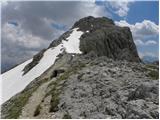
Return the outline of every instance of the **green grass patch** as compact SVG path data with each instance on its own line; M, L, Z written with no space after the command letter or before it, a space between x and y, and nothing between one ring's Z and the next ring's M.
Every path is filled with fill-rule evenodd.
M151 78L156 80L159 79L159 72L155 70L150 70L148 74L150 78L151 76Z
M51 104L50 109L49 113L50 112L55 112L59 110L58 106L59 102L59 98L58 94L53 94L51 99L50 106Z
M11 104L10 102L8 106L7 104L7 108L4 108L2 105L2 118L5 119L3 118L12 119L17 119L21 113L23 107L27 102L29 98L33 92L34 90L35 92L35 88L33 88L28 91L23 92L22 94L17 96L16 98L11 101ZM7 110L3 112L4 109L5 109Z
M154 80L160 79L159 78L159 69L157 65L156 65L149 64L145 65L144 69L147 73L147 76Z
M146 68L158 70L158 68L159 70L158 65L148 64L147 63Z

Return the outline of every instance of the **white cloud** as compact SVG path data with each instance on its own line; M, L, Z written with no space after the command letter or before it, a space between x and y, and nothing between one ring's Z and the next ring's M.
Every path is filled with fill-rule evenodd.
M20 46L26 48L40 48L49 44L49 41L48 44L47 43L45 40L37 36L35 36L30 33L25 32L21 27L21 25L17 26L15 26L11 24L6 23L6 24L3 25L2 30L2 34L6 35L5 36L5 39L1 39L4 40L2 41L7 40L8 43L13 43L17 45L18 46Z
M125 21L126 20L122 20L118 22L116 20L115 24L116 24L123 27L123 26L127 26L130 27L131 30L135 38L136 37L141 37L145 35L146 36L154 35L158 35L159 33L159 26L157 25L153 22L149 20L145 20L140 23L138 22L134 24L130 24Z
M139 55L142 60L144 58L142 57L148 56L152 57L156 57L159 56L155 53L146 51L147 52L139 52Z
M148 41L144 44L149 45L154 44L152 45L157 44L159 44L157 42L153 40L150 40Z
M153 57L158 56L158 50L153 52L151 47L153 47L153 44L155 48L153 49L157 49L158 47L158 42L159 30L159 26L157 25L153 22L149 20L144 20L144 21L133 24L129 24L129 23L123 20L120 21L118 22L117 20L115 23L116 25L124 27L125 26L129 27L131 30L135 44L137 45L139 55L142 59L143 56L149 56ZM145 47L145 51L144 53L144 49Z
M79 9L80 7L79 12L84 14L79 15L81 16L81 18L85 16L89 16L100 17L106 15L104 14L108 14L110 13L106 13L105 10L104 6L99 6L97 5L93 2L86 2L86 4L84 4L83 2L79 4Z
M115 23L116 25L124 27L124 26L131 27L132 25L128 23L124 20L119 20L121 21L115 21Z
M145 35L155 35L159 34L159 30L158 25L157 25L153 22L149 20L145 20L141 23L136 23L133 28L134 32L138 34Z
M4 70L11 67L12 66L20 63L30 58L43 48L45 48L51 42L46 40L45 40L37 36L33 35L32 34L27 32L22 29L20 25L16 26L7 23L3 25L2 30L2 48L1 46L2 54L2 58L1 56L2 62L2 70Z
M149 38L153 36L158 36L159 34L159 26L157 25L153 22L149 20L145 20L140 23L141 22L138 22L134 24L130 24L124 20L120 20L122 21L117 22L119 21L115 21L115 24L122 27L126 26L130 28L135 42L138 45L147 45L156 44L158 43L154 40L149 40L146 38Z
M136 45L144 45L144 42L143 41L138 39L139 40L136 40L134 41Z
M137 46L146 46L159 44L157 42L153 40L149 40L145 42L141 40L138 39L134 41Z
M108 1L107 5L108 4L108 2L111 7L112 10L113 8L112 12L113 12L120 16L120 17L124 17L127 16L129 10L129 6L131 2L132 1L129 1L125 0L127 1L122 0L124 1L118 0L116 1Z
M145 46L149 45L147 46L151 45L155 45L158 43L154 40L147 40L151 38L149 37L158 36L159 34L159 26L157 25L153 22L149 20L145 20L140 23L141 22L138 22L134 24L130 24L125 21L126 20L122 20L118 22L117 20L115 23L116 25L124 27L125 26L129 27L131 30L133 36L134 42L135 40L136 45L145 45Z

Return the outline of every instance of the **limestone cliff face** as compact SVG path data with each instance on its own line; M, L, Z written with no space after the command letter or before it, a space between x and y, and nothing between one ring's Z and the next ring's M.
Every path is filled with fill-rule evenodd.
M90 16L85 18L79 20L79 21L74 24L73 28L79 28L79 30L83 31L87 31L86 33L81 36L80 47L81 51L85 54L91 51L93 51L99 56L106 56L113 59L124 60L135 62L140 62L140 59L138 55L137 50L132 37L132 34L129 28L127 27L122 27L116 26L112 20L104 17L100 18L95 18Z

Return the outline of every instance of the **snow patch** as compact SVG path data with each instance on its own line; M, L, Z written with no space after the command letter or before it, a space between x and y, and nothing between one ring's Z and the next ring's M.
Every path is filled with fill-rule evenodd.
M78 28L74 28L76 29L73 29L73 31L71 35L67 38L68 41L63 40L62 43L64 47L66 52L69 53L80 53L81 54L82 53L79 48L80 44L80 40L79 39L83 33L82 31L77 31Z
M23 75L23 71L22 71L25 66L32 61L32 59L25 62L13 69L3 74L2 75L2 87L1 98L2 96L1 102L3 103L10 98L21 91L33 80L38 77L44 72L52 65L53 65L57 57L56 57L60 52L61 54L60 48L62 47L58 46L53 49L48 49L44 54L44 55L38 64L30 70L27 74Z
M57 46L53 48L51 48L46 51L45 51L43 56L37 65L32 68L29 72L24 75L23 76L23 71L24 67L32 61L32 59L29 60L8 71L3 74L0 76L1 78L0 82L1 84L0 94L1 98L0 104L4 103L6 101L16 94L20 92L32 81L43 73L50 67L52 66L57 58L57 56L65 50L68 53L73 53L80 54L82 53L79 48L80 42L79 38L80 38L83 33L82 31L76 31L79 29L77 28L76 27L67 39L69 41L62 40L62 43Z
M2 103L4 102L17 93L21 91L18 90L22 88L20 87L22 87L26 84L29 84L27 83L31 81L27 80L29 81L23 81L22 78L23 73L22 71L24 67L32 61L32 59L31 59L27 61L8 71L1 75L1 87L0 92L1 100L0 102Z

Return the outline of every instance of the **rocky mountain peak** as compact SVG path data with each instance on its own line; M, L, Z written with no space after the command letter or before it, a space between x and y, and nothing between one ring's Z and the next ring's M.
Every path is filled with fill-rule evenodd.
M113 59L120 60L125 60L135 62L139 62L141 61L138 55L136 47L132 37L132 34L129 28L127 27L122 27L116 26L112 20L106 17L96 18L89 16L90 17L83 18L74 24L73 28L78 27L80 31L84 31L84 34L81 36L80 41L80 50L85 54L91 52L91 51L95 52L96 55L101 56L106 56Z
M72 28L78 28L82 31L84 31L96 29L109 26L111 25L115 25L112 19L107 18L105 17L101 17L95 18L91 16L87 16L89 17L85 17L81 19L74 24Z
M68 36L72 33L73 29L78 28L78 31L82 31L83 33L80 38L80 49L84 55L88 53L93 52L98 56L106 56L113 59L118 60L125 60L133 62L139 62L141 61L138 55L136 47L132 37L132 34L129 28L127 27L120 27L115 25L112 19L107 18L105 17L101 17L95 18L91 16L89 16L84 18L83 18L76 22L70 30L66 32L57 39L52 42L49 47L54 47L61 43L63 41L61 40L66 40Z

